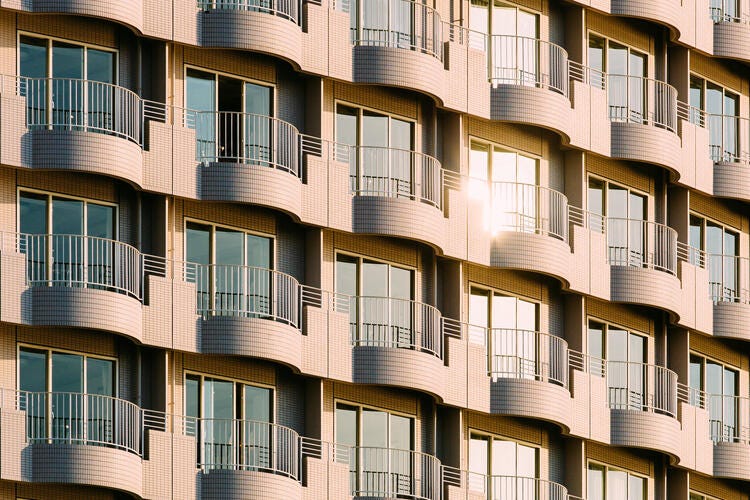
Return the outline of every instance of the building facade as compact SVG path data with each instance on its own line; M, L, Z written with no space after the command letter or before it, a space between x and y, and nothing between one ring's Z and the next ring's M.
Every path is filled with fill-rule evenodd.
M418 500L748 500L750 488L750 207L750 7L746 0L144 0L0 0L0 499L289 499L404 498Z

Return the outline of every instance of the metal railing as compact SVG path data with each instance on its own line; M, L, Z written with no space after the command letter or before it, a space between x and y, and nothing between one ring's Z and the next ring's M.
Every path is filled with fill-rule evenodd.
M380 196L409 199L429 204L441 210L443 191L443 171L440 163L435 157L414 151L394 148L367 146L352 146L336 143L334 147L334 159L350 164L350 189L357 196Z
M143 257L136 248L120 241L80 235L46 234L19 234L18 239L18 251L26 255L27 261L27 281L30 286L49 286L82 287L111 291L126 294L140 300L142 299Z
M491 35L489 39L489 77L492 85L505 84L530 86L548 89L568 97L569 78L568 73L568 56L566 51L561 47L553 43L543 40L512 35Z
M702 390L678 383L678 400L689 404L695 407L707 410L709 414L709 435L714 443L725 442L735 442L750 443L750 400L745 397L708 393Z
M602 215L572 205L568 205L568 219L571 226L578 226L602 234L606 232L606 217Z
M747 149L750 143L750 120L736 116L708 114L706 116L709 139L710 157L715 162L750 163L750 153Z
M259 318L282 322L300 329L301 288L299 282L292 276L267 268L240 265L210 265L191 263L185 263L185 282L196 283L196 312L206 318L212 316L229 316Z
M198 7L204 11L209 12L212 10L238 10L264 13L284 18L299 25L301 6L301 0L198 0Z
M270 116L238 112L217 112L187 111L187 124L196 131L196 159L206 163L223 162L249 164L282 170L296 176L300 176L300 149L301 137L298 130L291 124Z
M453 42L471 49L480 51L487 52L488 42L488 34L465 27L455 23L443 22L443 39L447 41Z
M489 365L488 372L493 381L504 378L524 379L542 381L568 387L568 363L567 342L560 337L540 332L515 329L489 329L487 337L488 343L487 348Z
M493 182L490 184L491 194L484 199L489 199L489 219L492 233L505 231L535 233L553 237L568 242L568 205L567 198L564 194L548 188L536 185L507 182ZM481 180L470 179L471 191L476 192L483 188Z
M586 66L576 61L568 60L568 73L571 81L577 81L599 89L606 89L606 73L600 70Z
M409 450L373 447L352 447L346 462L350 468L350 486L352 497L371 497L404 498L418 500L439 500L442 496L442 470L440 461L434 456L419 452Z
M600 358L574 350L568 349L568 364L570 369L579 371L593 375L602 378L606 378L606 361Z
M750 283L750 260L746 257L742 257L734 255L705 254L705 260L709 273L709 290L711 299L716 303L721 302L731 302L750 303L750 291L748 287Z
M142 457L143 442L142 437L142 416L141 409L133 403L117 398L103 395L61 392L22 392L18 392L18 409L26 412L26 436L29 443L75 444L110 447L127 451Z
M688 104L681 101L677 101L677 117L678 119L687 121L702 128L705 128L707 124L707 117L706 112L697 107Z
M504 500L508 499L519 500L568 500L567 489L561 484L548 480L531 477L490 475L473 472L467 472L468 491L483 493L488 500Z
M677 234L675 230L665 225L649 221L630 219L608 218L606 220L606 230L608 242L608 259L610 265L640 267L650 268L676 275L677 261Z
M677 416L677 374L665 367L643 363L606 360L606 364L608 391L608 400L610 408L653 412L660 413L673 417Z
M712 0L709 7L710 11L710 16L714 23L721 23L725 22L738 23L748 23L750 20L746 14L740 14L740 2L737 0Z
M185 417L184 431L186 435L196 437L198 449L198 466L204 471L221 469L226 470L236 470L259 471L283 475L296 480L300 480L300 437L293 429L272 423L260 421L229 419L199 418Z
M662 81L636 76L607 74L607 87L609 106L609 116L611 121L635 123L663 128L675 133L677 129L677 90L672 86Z
M442 23L438 12L430 6L414 0L351 0L351 2L336 2L336 9L349 13L351 17L351 40L354 45L388 47L411 50L430 55L442 61L443 57Z
M26 112L27 126L31 129L74 130L99 133L120 137L141 145L143 144L143 111L142 102L139 96L126 88L104 82L67 78L36 78L18 77L17 86L18 95L26 98Z
M359 296L348 296L349 301L336 301L337 312L349 313L351 339L353 346L375 346L410 349L427 353L442 359L443 349L443 341L441 315L438 309L429 305L411 300L387 297Z

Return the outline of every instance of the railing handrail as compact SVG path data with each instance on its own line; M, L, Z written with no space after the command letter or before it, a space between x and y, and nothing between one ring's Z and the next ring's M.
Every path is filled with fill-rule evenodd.
M568 345L566 340L561 337L540 331L514 328L488 328L486 330L488 361L488 376L495 378L526 378L558 384L566 388L568 387Z
M678 390L678 376L674 371L666 367L654 364L642 362L605 360L607 373L608 399L610 408L617 409L637 410L661 413L676 418L677 412ZM619 368L624 372L624 378L617 386L613 385L614 372ZM634 378L633 374L640 374Z
M213 9L218 10L243 10L263 12L287 19L292 22L299 25L299 20L301 8L301 0L276 0L272 2L263 2L259 0L198 0L198 7L206 11Z
M599 89L606 90L606 73L597 69L569 59L568 62L568 73L571 81L577 81L588 85L592 85Z
M443 486L452 486L473 491L485 492L493 479L499 480L505 482L504 480L515 482L528 483L535 485L531 487L529 493L541 491L546 493L539 493L540 496L536 497L546 500L569 500L566 486L560 483L545 478L510 475L502 475L481 473L449 466L443 465ZM512 490L507 492L503 490L503 493L512 493L513 488L509 488ZM480 488L474 488L472 487L480 484ZM500 498L505 498L501 493ZM491 498L497 498L494 494Z
M722 1L722 5L716 6L709 5L709 14L714 23L742 23L746 24L750 23L750 17L748 14L742 13L738 16L731 15L726 12L728 10ZM737 10L741 10L743 8L737 3Z
M609 100L609 117L611 121L636 123L646 125L652 125L677 134L678 93L675 87L663 81L643 76L607 73L607 85ZM634 96L631 86L632 81L640 81L642 90ZM616 84L622 81L627 83L623 93L621 86Z
M569 74L568 53L564 48L550 41L538 38L515 35L488 35L489 57L489 80L493 87L501 84L530 85L551 90L568 97ZM519 49L518 44L525 46ZM506 44L513 47L505 47Z
M693 388L683 383L678 383L678 400L682 402L709 412L709 436L714 443L723 442L740 442L750 444L750 398L745 396L717 394L707 392L701 389Z
M608 240L608 258L610 265L654 268L676 276L677 268L677 231L667 225L648 220L612 217L606 217ZM640 226L641 230L634 239L632 233L633 225ZM624 237L624 241L615 241L619 237Z

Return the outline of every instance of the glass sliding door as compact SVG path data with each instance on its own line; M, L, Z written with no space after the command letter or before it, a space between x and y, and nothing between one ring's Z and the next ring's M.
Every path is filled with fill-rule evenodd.
M534 379L542 374L537 371L538 339L536 334L538 321L538 304L515 297L494 294L492 298L492 330L491 371L493 378L521 378Z
M214 74L197 70L191 68L186 70L186 104L188 111L188 123L192 122L196 135L196 158L216 158L218 154L218 146L216 142L216 136L217 118L216 114L217 108L216 79Z

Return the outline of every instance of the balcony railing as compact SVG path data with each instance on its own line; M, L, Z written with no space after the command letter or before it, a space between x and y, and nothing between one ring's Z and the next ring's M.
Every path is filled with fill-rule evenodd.
M350 167L350 190L356 196L379 196L409 199L432 205L439 209L442 205L443 187L443 172L440 162L432 156L417 152L403 149L369 146L352 146L335 143L333 147L334 158L338 161L348 163Z
M247 420L185 417L184 433L189 436L195 436L198 444L198 465L203 471L218 470L234 470L257 471L283 475L296 480L300 480L300 437L293 429L268 422Z
M747 148L750 144L750 120L736 116L707 114L706 118L709 135L710 158L715 162L750 163L750 152Z
M568 365L567 342L562 338L540 332L515 329L487 329L487 339L488 343L487 348L489 363L488 372L493 381L504 378L524 379L542 381L568 387ZM469 325L470 337L475 338L475 331L480 328Z
M19 234L17 250L27 256L27 281L30 286L46 286L81 287L104 290L126 294L140 300L142 296L143 263L141 253L135 248L120 241L81 235L43 234Z
M503 500L507 499L520 500L567 500L567 489L561 484L547 480L529 477L489 475L468 472L468 491L483 493L488 500Z
M428 5L412 0L347 0L335 2L335 9L350 13L351 19L351 40L354 45L367 46L389 47L415 51L430 55L442 61L443 55L442 26L440 17L437 11Z
M22 392L18 392L18 409L26 412L26 435L28 442L35 444L44 443L101 446L124 450L141 456L143 448L142 433L142 411L137 405L121 399L105 395L59 392Z
M709 431L710 437L714 443L725 442L741 442L750 445L750 400L745 397L708 393L700 389L680 383L678 387L678 399L693 406L707 410L709 414Z
M677 374L665 367L643 363L607 360L602 362L606 364L608 391L608 400L610 408L617 409L644 411L659 413L673 417L677 416Z
M104 82L67 78L36 78L18 77L16 84L18 95L26 98L27 107L26 120L29 129L73 130L98 133L120 137L140 145L143 145L143 104L139 96L126 88Z
M710 10L710 15L714 23L726 23L730 22L735 23L749 23L748 15L740 13L740 2L737 0L712 0L709 8Z
M747 287L750 283L750 262L748 258L733 255L705 254L705 262L709 272L709 279L710 297L715 303L722 302L731 302L750 303L750 291Z
M349 313L351 338L353 346L375 346L408 349L424 352L442 359L443 345L441 314L435 307L411 300L387 297L349 296L347 300L337 300L335 305L337 312Z
M185 281L196 284L196 301L197 313L206 318L214 316L230 316L266 319L285 323L296 328L300 328L300 284L294 277L274 270L258 267L238 265L208 265L192 263L185 263Z
M608 242L608 259L610 265L621 266L644 267L662 271L676 276L677 260L677 234L675 230L665 225L648 221L633 219L606 218L606 230Z
M418 500L439 500L442 496L442 473L440 461L434 456L410 450L370 447L353 447L346 458L350 468L350 486L352 497L371 497L402 498Z
M198 0L198 7L204 11L209 12L212 10L239 10L244 11L259 12L280 17L299 25L300 14L300 0Z
M296 176L300 176L300 135L297 129L289 123L270 116L238 112L218 112L186 111L185 120L188 126L196 130L196 159L206 163L221 162L249 164L282 170Z
M491 35L489 39L489 69L490 81L493 86L504 84L538 87L548 89L563 95L567 97L569 80L568 73L568 56L566 51L561 47L553 43L543 40L512 35Z
M602 90L606 89L607 75L602 71L582 64L575 61L569 60L568 63L568 72L571 81L577 81L594 87Z
M675 133L677 129L677 90L672 86L664 82L638 76L608 74L607 79L607 86L609 106L609 116L611 121L634 123L653 126L665 129Z

